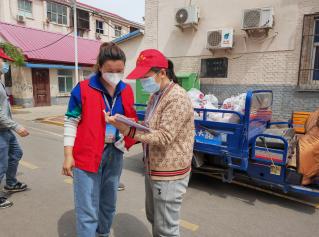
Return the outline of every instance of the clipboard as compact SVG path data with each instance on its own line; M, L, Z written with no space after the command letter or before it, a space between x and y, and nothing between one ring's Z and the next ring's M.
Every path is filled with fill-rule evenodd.
M125 116L118 114L115 116L115 120L119 122L121 122L131 127L134 127L138 130L146 132L150 132L151 130L151 129L138 123L137 123L130 119Z

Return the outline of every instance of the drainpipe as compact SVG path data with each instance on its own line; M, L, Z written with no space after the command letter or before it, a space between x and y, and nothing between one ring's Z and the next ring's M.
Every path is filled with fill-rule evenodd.
M77 27L77 5L76 0L73 0L73 4L74 20L74 38L75 56L75 83L77 84L79 83L79 79L78 62L78 44Z

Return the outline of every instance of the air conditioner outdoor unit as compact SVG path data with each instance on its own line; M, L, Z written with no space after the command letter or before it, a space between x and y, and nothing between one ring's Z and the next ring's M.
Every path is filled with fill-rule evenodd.
M25 18L24 15L18 14L17 13L16 19L17 17L17 21L21 23L25 22Z
M248 9L244 10L243 15L242 24L242 28L243 30L264 29L269 29L273 27L274 21L274 13L273 8L258 8L256 9Z
M183 28L185 28L195 26L198 24L199 20L199 8L196 6L190 6L188 7L187 7L176 9L175 14L175 18L176 26Z
M216 49L230 49L233 47L234 29L232 28L223 28L221 29L217 29L208 31L207 34L207 49L213 50Z

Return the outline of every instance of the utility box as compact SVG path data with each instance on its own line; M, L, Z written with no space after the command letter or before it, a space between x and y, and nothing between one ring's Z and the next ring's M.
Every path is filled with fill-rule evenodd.
M185 89L187 91L188 91L193 88L200 89L200 81L197 73L177 73L177 77L179 85ZM136 104L147 104L150 98L150 94L145 92L141 84L140 80L136 80Z
M200 81L197 73L177 73L176 76L177 76L179 85L185 89L187 91L188 91L193 88L200 90Z
M144 90L141 84L140 80L136 80L136 104L147 104L149 100L150 96L150 94L144 91Z

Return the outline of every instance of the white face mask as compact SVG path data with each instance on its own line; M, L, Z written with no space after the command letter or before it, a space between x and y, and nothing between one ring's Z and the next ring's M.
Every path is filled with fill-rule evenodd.
M115 88L118 84L124 77L124 74L122 73L103 73L102 76L103 79L113 87Z

